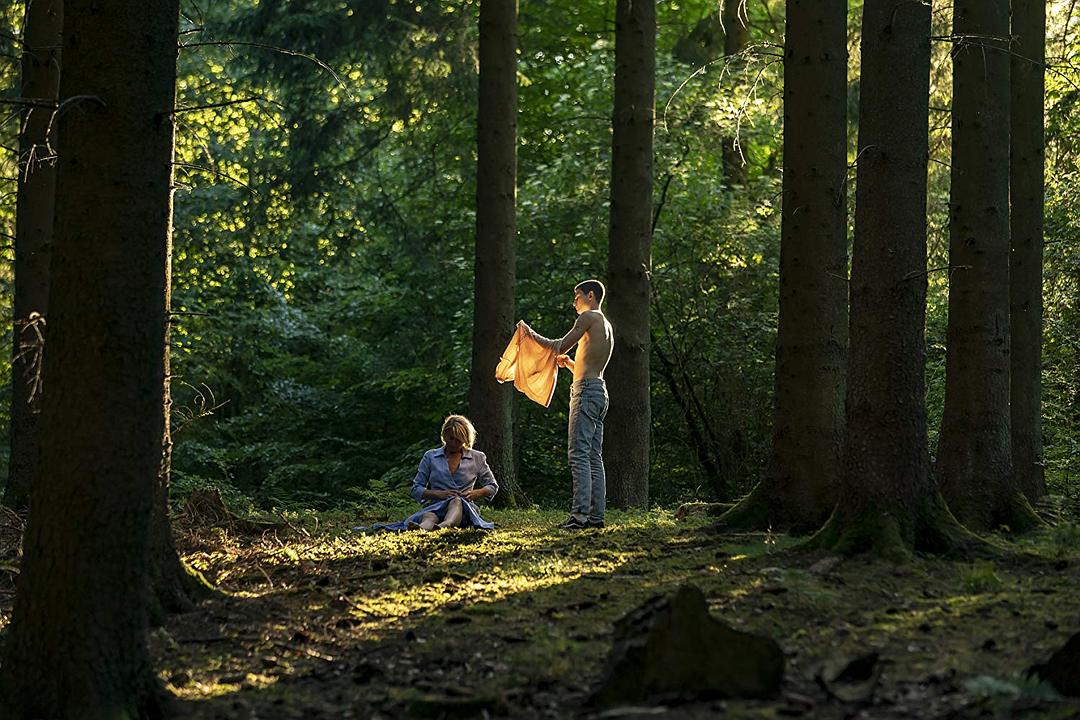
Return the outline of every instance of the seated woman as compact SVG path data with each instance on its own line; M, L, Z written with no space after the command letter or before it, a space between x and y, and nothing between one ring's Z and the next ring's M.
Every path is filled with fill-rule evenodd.
M483 453L472 448L477 433L471 422L462 415L450 415L443 423L441 434L443 446L426 451L421 461L410 491L416 500L427 505L405 521L403 529L429 531L437 528L472 527L490 530L495 526L481 517L475 501L482 500L490 501L498 491L498 485Z

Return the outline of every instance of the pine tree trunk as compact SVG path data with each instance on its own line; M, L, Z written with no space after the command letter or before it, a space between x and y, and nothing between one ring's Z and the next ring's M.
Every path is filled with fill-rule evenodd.
M60 71L60 53L63 0L36 0L26 4L22 60L22 97L39 104L24 111L19 142L19 176L17 194L13 311L12 402L10 420L10 455L8 479L3 498L4 506L19 510L26 508L33 479L37 475L39 462L39 420L41 389L38 384L42 346L38 334L44 327L32 315L46 316L49 287L49 268L55 192L55 123L51 123L54 111L49 105L56 102Z
M517 94L516 73L516 40L517 0L482 0L480 7L479 53L480 57L477 132L478 147L473 346L469 399L470 416L478 431L477 448L486 453L491 467L501 487L499 502L516 505L521 496L514 463L512 417L513 405L513 387L496 382L494 372L502 352L514 331L515 290Z
M612 174L606 311L614 327L615 347L605 376L609 387L610 407L605 426L604 453L608 486L608 504L616 508L645 507L648 502L650 428L651 424L649 359L650 349L650 294L654 108L656 15L654 1L616 0L615 86L613 120Z
M181 561L174 542L168 501L171 478L171 465L173 445L171 430L171 415L172 407L170 345L171 325L171 224L173 216L172 197L170 193L169 202L169 229L170 245L166 260L165 314L167 319L163 348L164 374L164 423L161 460L155 491L150 541L149 582L151 624L156 627L163 623L166 615L189 611L194 607L196 601L212 594L213 588L203 575ZM171 148L176 145L172 139Z
M745 9L746 0L724 0L722 12L723 25L725 33L724 44L724 52L728 62L732 62L731 58L745 50L749 41L749 29L746 24ZM747 170L742 153L738 145L739 138L733 135L723 138L722 159L726 186L744 185L747 181ZM788 27L792 27L789 20Z
M136 718L155 714L159 698L146 647L148 558L155 496L161 467L164 417L166 299L169 248L172 136L179 3L169 0L148 4L71 0L65 4L64 66L60 95L68 103L60 117L58 174L51 290L41 423L41 474L33 486L22 568L0 676L0 703L9 718Z
M859 124L855 238L851 277L850 340L846 409L847 437L840 496L834 515L811 543L847 553L873 551L894 559L906 558L912 548L945 549L961 531L941 504L930 478L925 394L926 214L931 11L928 5L900 0L866 0L863 12L862 67Z
M1011 108L1011 161L1010 165L1011 209L1010 321L1011 325L1011 422L1013 465L1018 485L1031 502L1045 494L1042 436L1041 381L1043 233L1044 219L1044 115L1046 1L1042 0L1012 0Z
M953 34L961 38L954 52L949 307L947 338L945 402L936 467L943 494L956 517L973 530L988 530L1004 525L1016 530L1028 527L1035 518L1019 495L1012 473L1010 424L1009 221L1010 72L1008 0L955 0Z
M847 109L847 0L788 0L784 76L784 157L780 269L779 321L776 354L774 421L770 462L761 486L722 517L719 524L735 527L778 528L807 532L819 529L834 507L841 468L844 433L844 384L848 327L846 191L847 155L846 113Z

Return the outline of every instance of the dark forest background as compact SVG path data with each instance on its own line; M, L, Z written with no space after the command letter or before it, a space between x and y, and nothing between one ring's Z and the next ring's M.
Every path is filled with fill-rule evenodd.
M173 286L173 499L210 485L238 507L327 509L365 502L403 502L421 450L436 445L440 418L467 410L472 324L476 154L477 2L431 3L359 0L252 1L183 2L179 72ZM655 199L651 317L653 338L650 502L665 505L696 499L727 501L746 493L762 475L770 440L780 231L783 2L747 0L739 27L726 27L714 1L658 3ZM519 126L516 314L549 336L565 332L573 322L572 287L579 280L606 275L615 18L608 1L522 2L519 21ZM1080 48L1079 19L1070 2L1050 2L1048 12L1044 397L1045 464L1049 492L1080 512L1080 357L1080 176L1080 92L1071 63ZM933 50L929 206L928 408L932 450L943 404L947 291L947 268L951 77L950 43L936 42ZM531 502L553 507L570 497L565 454L567 374L547 411L516 395L514 428L520 485ZM18 107L2 124L0 232L13 237ZM17 98L22 6L4 8L3 97ZM849 19L849 160L854 161L861 3L851 2ZM0 267L0 332L10 334L11 250L6 244ZM0 438L7 439L11 372L6 352L0 360ZM935 4L935 36L948 37L952 9Z

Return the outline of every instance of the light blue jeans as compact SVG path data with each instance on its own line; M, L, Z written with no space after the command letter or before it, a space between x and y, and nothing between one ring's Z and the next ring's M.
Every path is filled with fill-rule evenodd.
M603 378L578 380L571 386L568 432L568 456L573 482L572 513L595 521L604 519L606 500L606 479L602 456L603 434L603 423L609 407L609 398Z

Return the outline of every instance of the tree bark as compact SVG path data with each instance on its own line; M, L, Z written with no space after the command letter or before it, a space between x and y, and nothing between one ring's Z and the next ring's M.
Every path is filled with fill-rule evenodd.
M59 86L63 0L35 0L26 4L22 60L22 97L39 104L23 112L19 145L19 171L17 193L13 312L12 399L10 419L10 455L8 479L3 498L3 505L21 511L28 504L30 489L39 465L40 362L44 348L39 335L47 309L56 170L54 154L56 138L54 112L47 104L56 103Z
M105 0L68 0L65 9L61 114L53 261L44 374L41 474L33 486L22 568L0 676L0 703L9 718L140 718L158 714L159 695L146 647L148 562L155 495L161 470L164 415L166 299L169 248L172 138L179 9L176 0L137 4Z
M905 559L913 548L929 550L951 549L965 534L940 501L930 477L925 397L926 225L931 10L928 5L900 0L866 0L863 12L862 59L854 249L850 287L850 341L846 407L847 438L840 496L832 518L810 543L846 553L872 551L893 559Z
M784 160L781 238L779 315L776 354L774 421L770 461L760 487L722 517L719 525L760 529L771 527L809 533L821 527L836 503L845 429L844 404L848 320L846 192L847 154L847 0L787 0L784 79Z
M651 420L649 356L650 352L650 289L652 222L653 137L655 110L655 68L656 10L654 1L617 0L611 192L607 295L607 312L615 331L615 346L606 376L609 387L610 407L605 430L604 455L607 474L609 504L615 508L646 507L648 502L649 457Z
M1018 485L1032 503L1045 494L1045 477L1043 460L1041 390L1043 228L1044 224L1044 117L1046 0L1012 0L1011 111L1011 143L1010 166L1011 206L1010 320L1011 334L1011 439L1014 471Z
M732 57L744 51L749 43L749 29L746 23L745 10L746 0L724 0L722 14L724 33L724 52L728 63L732 62ZM743 185L747 182L747 168L739 144L739 139L736 134L724 138L722 146L722 161L724 172L724 179L728 187ZM792 27L789 20L788 27Z
M478 429L477 447L485 453L502 489L498 500L515 506L522 495L517 479L513 444L513 388L495 381L494 369L514 330L515 290L517 94L516 73L516 40L517 0L482 0L480 5L479 64L479 103L477 121L477 200L474 293L473 351L469 398L470 417Z
M988 530L1003 526L1023 531L1037 520L1016 485L1012 473L1010 422L1009 213L1010 77L1008 0L955 0L953 34L960 39L954 51L953 87L949 310L947 336L945 400L936 467L937 476L948 504L958 519L973 530Z
M171 429L171 413L172 409L170 342L171 328L171 246L173 206L170 192L168 213L169 219L169 250L166 256L165 316L166 320L164 342L162 347L164 367L164 421L161 458L154 498L153 517L150 532L150 561L149 565L150 621L154 627L162 625L166 615L189 611L194 608L195 602L212 594L213 587L203 575L183 562L175 548L169 508L169 494L173 443ZM175 144L174 136L170 143L170 162Z

